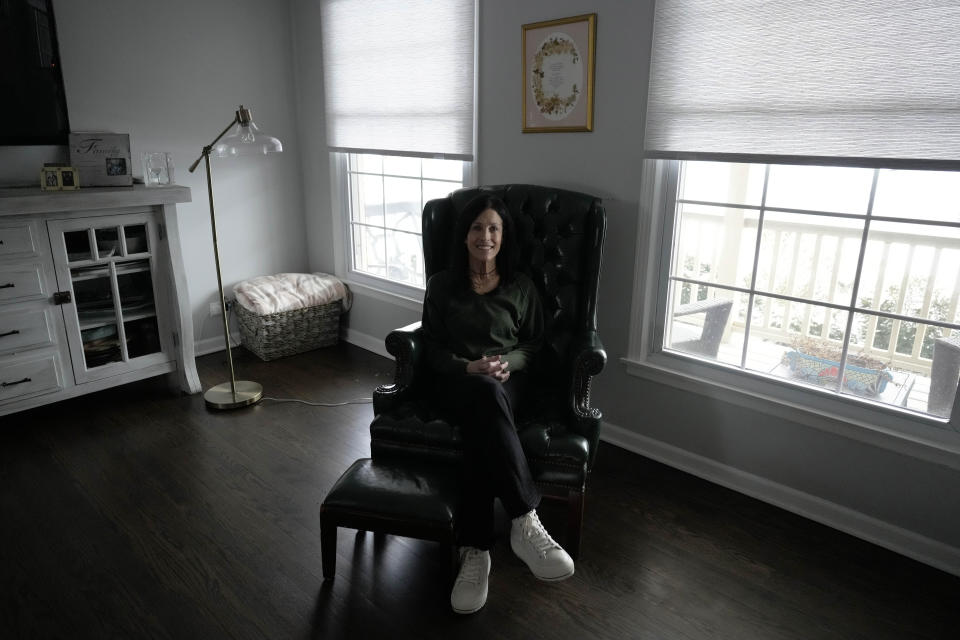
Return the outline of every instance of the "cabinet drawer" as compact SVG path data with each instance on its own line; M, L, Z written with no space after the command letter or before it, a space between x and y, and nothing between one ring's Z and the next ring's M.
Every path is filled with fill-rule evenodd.
M0 266L0 303L39 298L43 296L43 290L40 265L29 264L20 266Z
M50 320L44 309L0 314L0 353L8 353L28 348L33 348L50 344L53 342Z
M37 359L12 363L8 360L0 359L0 402L2 402L23 396L57 390L62 387L57 376L56 355L47 355Z
M0 258L9 257L37 255L37 248L32 228L29 222L23 222L22 224L4 225L0 225Z

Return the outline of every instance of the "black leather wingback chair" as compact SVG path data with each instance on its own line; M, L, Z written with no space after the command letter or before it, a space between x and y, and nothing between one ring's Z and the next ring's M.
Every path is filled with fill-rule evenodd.
M426 277L447 269L456 215L468 201L482 192L502 197L514 218L520 249L521 269L531 277L540 292L545 318L544 344L531 368L527 404L517 417L518 434L534 477L544 497L565 500L569 508L565 545L572 557L579 553L585 486L596 457L602 412L590 406L591 379L605 366L606 355L597 332L597 299L606 217L600 199L581 193L545 187L519 184L462 189L425 205L422 222ZM378 388L374 394L375 418L371 426L371 450L373 459L422 458L455 462L461 454L461 438L458 425L448 423L435 412L425 380L424 346L419 322L389 333L385 347L396 359L395 382Z

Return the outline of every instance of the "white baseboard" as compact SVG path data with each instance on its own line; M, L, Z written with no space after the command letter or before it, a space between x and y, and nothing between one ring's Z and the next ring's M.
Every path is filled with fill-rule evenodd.
M383 338L377 338L348 328L341 333L341 339L349 343L392 360L393 356L386 351ZM223 338L218 336L195 341L195 355L200 356L225 350ZM240 345L240 333L231 333L231 343L235 348Z
M354 345L382 356L394 360L393 356L386 350L383 338L378 338L347 328L342 334L342 338L347 342Z
M960 576L960 549L815 496L737 469L719 462L639 434L604 421L600 439L632 452L645 456L709 481L768 503L955 575Z
M196 356L201 356L216 352L225 350L224 341L222 337L217 336L195 341L194 346ZM231 344L235 346L240 345L240 336L239 332L231 332Z

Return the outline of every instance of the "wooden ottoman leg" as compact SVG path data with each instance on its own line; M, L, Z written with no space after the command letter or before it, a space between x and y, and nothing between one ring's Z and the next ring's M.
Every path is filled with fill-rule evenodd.
M320 521L321 551L321 556L323 576L325 580L331 580L335 577L336 561L337 539L337 531L338 527L336 523L332 521L329 513L324 512L321 506Z
M447 554L449 566L449 571L451 578L451 584L455 581L460 569L460 561L455 533L451 532L444 544L448 549Z
M582 524L583 520L584 496L582 491L575 491L571 490L568 495L568 516L566 541L567 545L566 550L575 561L579 557Z

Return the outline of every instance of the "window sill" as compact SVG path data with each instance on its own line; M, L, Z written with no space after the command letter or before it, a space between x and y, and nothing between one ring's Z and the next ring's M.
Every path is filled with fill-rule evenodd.
M621 358L628 374L695 393L810 427L960 471L960 435L944 422L891 408L865 407L864 403L836 397L829 397L764 376L731 371L671 354L658 353L644 359Z
M370 278L351 272L340 277L348 286L354 294L358 294L402 307L418 313L422 313L422 303L423 291L397 284L396 289L392 287L392 283L374 278ZM419 291L419 297L414 297L414 291Z

